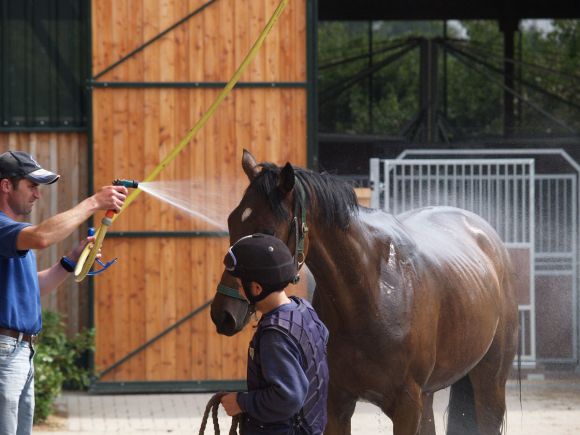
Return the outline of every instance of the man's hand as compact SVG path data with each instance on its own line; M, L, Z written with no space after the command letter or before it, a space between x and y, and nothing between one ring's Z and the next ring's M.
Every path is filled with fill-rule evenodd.
M104 186L92 196L96 210L114 210L118 213L121 209L128 193L127 187L122 186Z
M68 256L68 257L76 263L78 260L86 245L87 245L94 242L96 238L96 236L90 236L85 239L80 241L77 245L71 252ZM101 258L101 250L99 247L99 251L97 254L96 258Z
M238 404L237 399L237 393L228 393L221 398L221 402L228 416L234 416L241 413L242 411Z

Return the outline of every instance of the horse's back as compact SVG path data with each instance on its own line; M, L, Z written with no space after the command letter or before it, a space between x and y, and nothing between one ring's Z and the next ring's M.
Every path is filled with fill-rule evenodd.
M426 207L407 212L398 216L398 218L422 251L428 253L434 258L443 257L447 254L460 256L467 255L474 255L478 257L480 253L506 262L507 252L499 236L489 223L479 216L469 211L453 207Z
M442 291L462 289L466 292L471 292L472 297L476 296L474 292L479 291L483 292L482 296L500 302L504 300L511 302L513 290L511 283L512 270L508 252L496 231L481 217L469 211L452 207L428 207L410 211L397 217L413 241L418 255L425 266L424 269L446 281L448 285L442 287Z

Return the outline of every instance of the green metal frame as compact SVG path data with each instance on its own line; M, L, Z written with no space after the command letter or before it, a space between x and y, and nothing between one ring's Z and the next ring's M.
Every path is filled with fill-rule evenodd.
M89 84L93 87L106 88L220 88L224 88L228 82L103 82L93 81ZM303 88L309 85L305 82L238 82L235 86L235 88Z
M66 126L27 126L23 127L13 126L6 127L0 127L0 133L8 133L12 132L25 133L51 133L55 132L60 133L68 133L79 132L84 133L87 129L86 127L76 126L64 127Z
M157 237L184 238L199 238L197 237L221 238L228 237L229 233L226 231L124 231L126 232L121 231L117 232L107 232L107 237L116 238L153 238Z
M318 81L317 77L318 65L318 39L317 35L318 11L318 0L306 0L307 4L306 16L307 22L306 26L307 78L307 163L309 169L318 170Z
M68 120L59 117L63 107L54 101L60 99L56 95L55 86L60 86L66 89L73 98L80 92L82 79L77 77L72 73L73 69L66 61L59 49L57 38L47 30L47 26L51 26L54 22L62 21L81 22L83 18L82 3L79 8L63 7L62 2L23 2L24 9L16 10L2 6L4 15L8 22L13 21L20 22L27 27L34 36L34 45L40 47L50 61L51 67L62 80L57 84L46 89L52 95L48 100L49 108L47 120L30 120L36 115L26 115L24 121L9 121L3 118L4 122L0 123L0 133L63 133L86 132L86 124L83 120L83 113L77 113L81 103L74 107L74 120ZM27 106L33 106L38 104L36 93L29 92L22 95L18 95L16 99L25 101ZM37 61L31 57L28 63ZM78 64L73 66L80 68L81 59ZM28 10L31 5L34 10ZM30 80L30 76L23 81ZM79 36L83 36L81 31Z
M89 393L96 394L115 394L168 393L206 393L218 391L243 391L247 389L246 382L239 380L207 380L203 381L143 381L121 382L101 382L90 385Z
M86 125L87 143L87 159L88 171L87 192L93 192L94 186L93 181L94 173L93 164L94 166L93 155L94 150L93 137L92 97L93 88L87 85L86 89L87 95L86 101L87 105L86 111L87 121ZM87 71L90 78L92 74L92 0L85 0L87 3L87 37L88 41L87 58ZM94 328L94 283L92 278L88 278L88 283L88 320L90 328ZM95 366L94 355L94 351L89 351L89 368L92 372ZM94 227L94 219L91 215L88 222L89 227Z

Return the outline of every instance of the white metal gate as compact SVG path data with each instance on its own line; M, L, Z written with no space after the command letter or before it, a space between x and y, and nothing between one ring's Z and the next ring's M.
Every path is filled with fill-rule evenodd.
M371 207L383 209L395 215L411 209L432 205L449 205L469 210L483 217L496 229L512 255L528 270L524 273L520 270L518 297L520 316L520 348L523 361L534 362L536 357L535 340L534 243L534 211L535 191L534 193L534 159L435 159L389 160L371 159L370 165L371 197Z

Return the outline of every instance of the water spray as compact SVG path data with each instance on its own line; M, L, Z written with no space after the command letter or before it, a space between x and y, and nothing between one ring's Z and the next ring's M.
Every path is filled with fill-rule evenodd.
M101 222L101 227L97 230L95 241L86 245L79 258L74 271L75 280L78 282L82 281L87 275L96 275L104 271L117 261L116 258L110 261L105 264L96 258L101 247L106 233L113 221L116 213L115 210L107 210ZM111 184L115 186L123 186L127 188L137 189L139 184L136 180L116 179ZM101 269L95 271L91 271L95 260L101 265ZM92 235L89 230L89 235Z
M159 174L189 143L195 134L204 126L237 83L245 70L257 53L274 25L290 0L281 0L269 20L231 78L204 114L182 139L143 181L149 182L155 179ZM108 228L118 216L114 211L109 210L103 219L101 227L97 230L95 242L87 245L83 251L75 269L75 279L78 283L83 280L89 272L95 260ZM134 189L125 201L120 213L134 200L141 191L138 187L138 183L133 180L114 180L122 185Z

